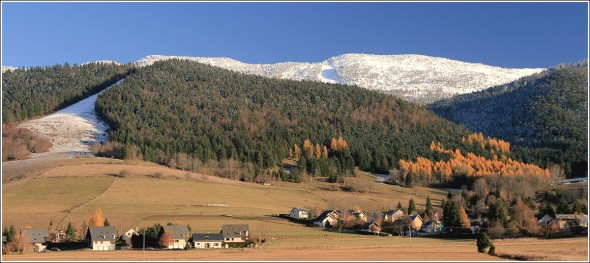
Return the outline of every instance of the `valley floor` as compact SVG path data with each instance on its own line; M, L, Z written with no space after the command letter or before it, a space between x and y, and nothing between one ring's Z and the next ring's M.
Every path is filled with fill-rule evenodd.
M434 244L431 239L415 238L410 246L408 238L392 237L374 237L374 246L362 245L356 245L352 242L343 240L343 244L337 247L322 247L314 248L310 247L293 249L284 247L274 248L270 240L270 244L257 249L228 249L206 250L170 251L155 250L151 251L132 250L122 251L66 251L3 256L2 260L15 261L124 261L128 260L139 261L262 261L270 260L283 261L418 261L502 261L507 259L476 252L475 242L471 240L454 241L446 240L438 240ZM493 240L499 254L506 254L517 255L529 260L556 261L584 261L588 260L587 237L577 238L545 240L533 239ZM390 244L384 239L399 239L405 243L394 245Z

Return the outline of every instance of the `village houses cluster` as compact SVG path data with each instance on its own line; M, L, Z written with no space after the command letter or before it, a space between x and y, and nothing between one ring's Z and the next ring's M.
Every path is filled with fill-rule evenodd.
M326 210L314 217L310 217L310 211L304 208L294 207L286 217L301 223L322 228L345 228L348 232L352 229L356 232L381 236L394 234L408 236L424 236L439 235L447 231L438 214L433 215L433 219L425 221L421 215L408 215L402 209L392 210L382 213L371 213L358 210ZM248 224L224 224L218 233L192 233L186 225L165 225L160 228L160 249L186 249L190 248L203 249L242 247L252 243ZM95 250L112 250L129 248L133 238L137 238L141 234L134 228L118 235L115 226L89 226L86 233L85 247ZM20 229L21 241L30 252L44 252L48 250L59 251L59 243L51 242L48 229L41 227L32 227ZM588 223L588 216L583 214L558 214L553 217L547 214L537 216L537 223L540 228L551 228L561 230L582 227L587 229ZM482 221L473 221L469 230L474 234L479 232ZM155 249L150 246L146 247L144 238L143 249ZM6 245L6 236L2 235L3 246ZM382 225L387 225L388 232L384 232ZM122 242L126 247L120 246L118 242ZM49 243L53 247L48 247Z

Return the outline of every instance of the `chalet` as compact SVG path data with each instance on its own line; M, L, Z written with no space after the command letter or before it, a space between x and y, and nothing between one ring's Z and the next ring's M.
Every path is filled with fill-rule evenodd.
M222 225L222 229L220 233L223 234L224 242L227 243L235 243L246 242L249 238L249 226L246 224L230 224L226 225Z
M32 228L22 229L20 232L24 243L33 245L33 252L44 252L46 249L46 243L49 237L49 232L47 228L38 227L36 228Z
M116 234L116 229L110 226L106 226L100 227L92 226L88 228L86 237L88 240L88 246L95 250L115 250L115 243L117 239Z
M435 220L425 222L422 226L421 231L426 233L429 235L437 235L442 233L443 231L444 233L444 226L441 221Z
M391 210L387 211L384 215L384 222L393 222L403 217L404 216L404 212L403 211L398 209L399 210Z
M378 223L374 222L369 222L363 225L363 231L366 232L373 233L379 235L379 234L381 231L381 227Z
M337 224L338 220L340 214L335 210L326 210L319 216L314 220L313 224L316 225L323 227L329 226L333 226Z
M166 249L184 249L187 244L187 240L190 236L189 230L188 230L187 226L181 225L166 225L162 227L162 235L168 235L169 239L167 243L167 247L164 243Z
M413 215L409 217L410 219L412 229L416 230L420 230L423 224L423 218L418 215Z
M222 234L194 234L192 235L193 247L196 248L222 248L223 246L222 247L224 240L224 235Z
M297 219L308 219L309 216L308 211L302 208L298 208L294 207L291 211L289 215L291 217Z

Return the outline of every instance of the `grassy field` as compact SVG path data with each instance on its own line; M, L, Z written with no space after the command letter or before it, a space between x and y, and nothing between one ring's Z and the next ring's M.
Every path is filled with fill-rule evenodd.
M98 208L102 209L104 215L115 226L126 229L150 225L156 223L178 222L203 231L217 231L223 223L241 222L250 223L254 231L258 228L281 232L308 228L273 216L277 214L288 213L292 207L304 207L318 211L329 208L352 209L356 207L381 212L395 207L398 201L406 206L409 198L414 198L418 206L424 205L426 196L430 196L436 205L446 194L445 190L424 188L409 189L375 182L375 177L362 173L350 183L363 184L368 192L364 193L327 190L334 186L323 182L300 183L272 182L271 186L248 183L172 169L149 163L127 163L101 158L91 158L72 161L66 161L32 177L3 185L2 191L3 197L2 204L3 224L42 226L48 225L50 221L62 226L70 222L79 227ZM122 178L117 175L126 170L127 176ZM154 180L154 174L162 178Z
M102 209L104 216L119 230L171 222L191 225L194 233L219 232L222 224L237 223L249 224L252 237L264 236L268 240L260 249L248 249L172 251L117 251L107 252L85 251L66 251L35 254L3 256L3 260L25 260L36 261L63 260L67 261L88 260L208 260L399 260L504 260L476 252L475 240L449 240L429 238L412 238L412 245L408 238L387 237L329 232L291 222L275 215L289 212L292 207L303 207L314 210L360 208L379 212L394 208L399 200L405 207L412 197L419 208L424 205L426 196L430 196L436 206L446 196L447 190L417 187L412 189L378 183L373 175L361 173L349 183L362 186L364 193L343 191L331 184L318 181L300 184L274 181L271 186L236 181L171 169L150 163L137 162L132 163L102 158L83 158L43 164L33 173L20 180L2 184L2 226L48 226L50 221L55 225L64 226L71 221L77 229L97 209ZM507 258L549 260L586 260L588 238L571 238L546 240L536 239L500 240L494 241L497 252ZM4 172L18 171L18 163L12 163ZM119 177L123 170L126 177Z

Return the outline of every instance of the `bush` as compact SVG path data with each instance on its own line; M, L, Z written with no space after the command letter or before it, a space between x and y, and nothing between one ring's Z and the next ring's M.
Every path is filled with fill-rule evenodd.
M478 250L478 252L483 253L485 253L486 248L487 248L493 245L492 244L487 233L485 232L484 232L479 235L477 240L476 242Z
M489 255L495 256L496 255L495 250L495 246L492 244L490 247L489 251Z

